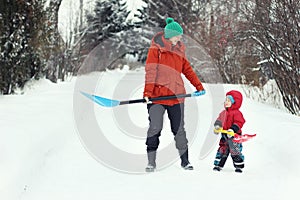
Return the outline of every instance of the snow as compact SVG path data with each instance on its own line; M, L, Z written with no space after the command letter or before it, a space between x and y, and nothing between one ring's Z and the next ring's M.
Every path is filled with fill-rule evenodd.
M257 133L256 138L244 143L245 169L242 174L235 174L230 157L227 162L223 171L217 172L212 170L214 157L218 146L213 146L211 152L205 157L199 160L199 155L206 137L212 134L210 125L215 116L212 111L214 106L221 107L223 102L212 104L217 87L222 87L226 91L233 89L242 90L240 85L205 85L207 92L206 96L186 99L186 130L196 130L194 136L190 142L190 160L194 167L195 171L183 171L178 160L162 167L164 161L159 159L157 172L149 174L141 173L121 172L128 164L146 166L146 157L140 164L128 159L126 163L119 163L119 169L113 169L109 167L109 163L101 162L84 141L84 135L88 135L89 127L83 136L79 126L92 120L92 118L86 118L85 109L92 108L99 127L110 143L127 153L145 156L145 148L144 139L146 132L133 132L129 133L123 130L121 119L116 116L122 109L126 109L131 123L136 126L136 130L147 130L147 113L145 104L126 105L113 108L102 108L83 96L77 94L80 80L98 80L94 91L89 91L105 97L117 99L140 98L142 90L143 70L131 71L125 68L121 70L110 71L103 73L94 73L57 84L44 80L32 82L25 87L23 95L0 96L0 124L1 128L0 137L0 199L11 200L50 200L57 199L61 200L98 199L112 200L127 199L213 199L228 199L237 198L245 200L264 199L280 200L298 198L297 187L300 177L299 166L300 168L299 154L300 137L299 135L300 121L298 117L264 104L245 98L241 109L247 121L243 129L244 133ZM172 136L167 119L162 133L160 150L172 143ZM125 82L136 87L129 88L132 92L126 96L120 92L115 93ZM101 151L113 159L119 157L102 148L103 141L95 141ZM82 121L78 121L78 111L82 112ZM192 117L198 116L197 121Z
M288 110L284 105L283 99L277 84L275 80L271 79L262 87L260 88L256 86L255 87L251 86L243 86L244 90L243 91L245 92L246 96L258 102L263 102L263 103L271 105L284 111L288 112Z
M132 19L136 18L134 16L134 14L137 14L137 10L141 8L146 6L146 2L145 4L142 0L126 0L127 2L128 10L131 11L131 12L128 17L128 19Z
M257 65L260 65L264 63L270 62L270 60L268 59L267 59L257 62Z

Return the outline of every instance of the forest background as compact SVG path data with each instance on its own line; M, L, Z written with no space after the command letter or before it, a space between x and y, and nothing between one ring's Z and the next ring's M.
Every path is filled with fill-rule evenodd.
M219 83L242 84L246 86L252 86L262 89L270 80L276 82L276 88L280 93L280 99L289 112L296 115L300 115L300 4L295 0L179 0L140 0L140 6L134 11L128 8L128 1L122 0L73 0L71 5L77 5L70 9L75 13L69 20L68 26L63 31L59 29L59 14L63 0L0 0L0 93L4 95L13 94L30 80L46 78L55 83L59 81L65 81L70 77L95 71L120 68L127 64L131 69L143 66L145 61L152 36L159 30L163 30L166 17L174 17L183 27L186 40L192 41L202 48L201 50L189 46L187 57L203 82L210 83ZM98 59L98 63L90 69L80 70L81 66L86 58L96 48L103 48L103 52ZM215 78L214 74L219 74L220 78ZM202 75L205 70L206 77Z

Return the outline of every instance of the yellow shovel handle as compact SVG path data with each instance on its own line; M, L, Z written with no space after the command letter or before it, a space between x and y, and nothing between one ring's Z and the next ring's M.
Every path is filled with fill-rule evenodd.
M235 133L230 131L224 130L221 128L219 129L214 129L214 132L217 133L222 133L227 134L233 136L235 135Z

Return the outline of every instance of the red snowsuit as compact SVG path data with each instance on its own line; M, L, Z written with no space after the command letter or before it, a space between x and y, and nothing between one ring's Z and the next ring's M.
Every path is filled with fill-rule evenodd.
M241 106L243 98L241 93L238 91L233 90L226 93L226 97L227 95L231 95L234 98L235 102L230 108L227 108L220 113L215 123L215 125L219 125L221 127L225 130L231 129L236 133L241 134L242 132L242 130L241 130L245 122L245 120L242 114L239 109Z
M217 125L221 127L225 130L232 129L235 133L242 134L242 128L245 122L243 115L239 110L241 106L243 98L241 92L234 90L227 92L226 96L231 95L235 101L230 108L226 108L225 110L220 113L214 125ZM241 152L242 150L242 144L233 142L231 137L230 139L226 134L222 134L222 136L219 143L219 147L215 158L214 165L218 167L223 168L228 157L230 152L233 161L234 167L240 169L244 168L244 157Z

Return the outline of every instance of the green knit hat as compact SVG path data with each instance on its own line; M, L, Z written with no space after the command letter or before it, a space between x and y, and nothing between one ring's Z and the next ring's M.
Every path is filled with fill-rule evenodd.
M183 30L181 26L176 22L175 22L173 18L167 18L166 21L167 24L164 29L164 34L165 38L170 38L178 35L182 35L183 34Z

